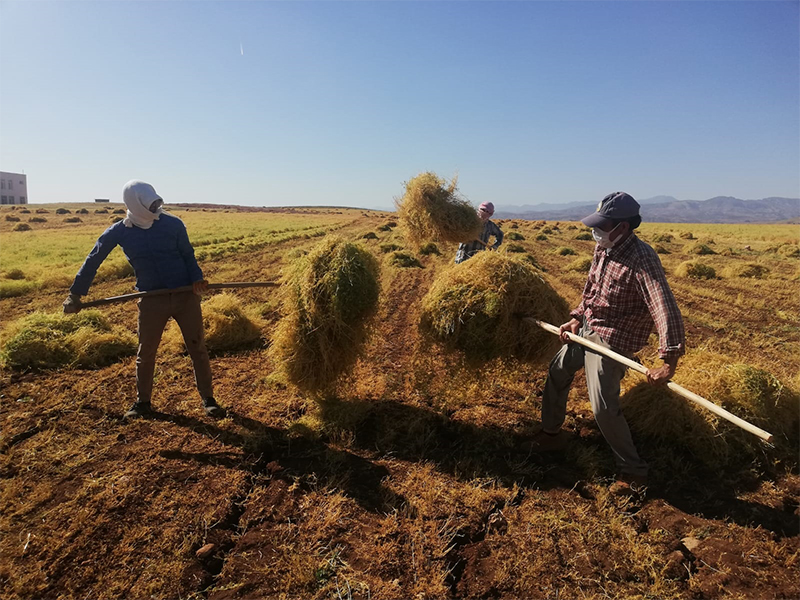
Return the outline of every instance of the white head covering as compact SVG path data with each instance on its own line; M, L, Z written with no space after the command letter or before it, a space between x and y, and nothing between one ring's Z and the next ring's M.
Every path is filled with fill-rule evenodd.
M149 208L155 200L163 200L156 192L152 185L146 183L138 180L131 180L123 187L123 200L127 208L127 215L123 222L126 227L131 227L135 226L144 229L149 229L155 220L158 220L163 211L160 206L154 213L149 210Z

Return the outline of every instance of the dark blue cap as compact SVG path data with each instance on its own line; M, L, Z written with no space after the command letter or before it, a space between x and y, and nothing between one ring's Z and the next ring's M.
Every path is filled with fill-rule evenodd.
M594 227L609 224L615 220L622 220L638 216L640 206L633 197L624 192L615 192L606 196L599 204L596 212L584 218L581 222L588 227Z

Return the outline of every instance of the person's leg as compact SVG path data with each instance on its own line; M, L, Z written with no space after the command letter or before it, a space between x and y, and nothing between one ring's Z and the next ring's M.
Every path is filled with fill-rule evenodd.
M168 297L163 296L143 297L139 303L138 333L139 341L136 362L137 404L150 405L151 399L156 355L163 331L170 316L170 309Z
M555 433L560 429L565 419L567 401L571 385L575 374L584 364L584 350L579 344L571 343L563 345L551 361L542 397L542 424L544 432Z
M644 480L648 471L647 463L640 458L632 440L630 430L619 405L620 383L626 369L623 365L611 359L587 350L585 358L585 369L589 399L598 427L614 453L620 476L626 476ZM586 337L592 341L609 347L596 333L592 332Z
M209 357L205 342L201 305L199 296L191 292L176 294L171 294L173 305L172 315L181 330L187 350L192 360L198 392L204 401L213 397L212 376Z

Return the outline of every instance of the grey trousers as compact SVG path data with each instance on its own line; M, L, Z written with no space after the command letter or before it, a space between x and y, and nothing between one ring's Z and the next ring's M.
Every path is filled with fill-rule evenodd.
M139 343L136 362L137 401L147 403L151 401L156 354L164 330L170 318L174 318L181 330L187 350L192 360L197 388L202 399L213 397L212 378L209 358L205 342L200 297L192 292L181 292L149 297L145 296L139 302L139 314L138 325Z
M620 382L627 368L609 358L596 353L578 344L570 343L563 346L550 363L548 375L543 394L542 407L542 425L545 430L554 431L561 427L565 419L568 394L576 372L584 366L590 403L599 428L614 453L619 474L647 476L648 464L640 458L633 443L629 427L619 406ZM580 336L608 348L607 344L584 322L579 333Z

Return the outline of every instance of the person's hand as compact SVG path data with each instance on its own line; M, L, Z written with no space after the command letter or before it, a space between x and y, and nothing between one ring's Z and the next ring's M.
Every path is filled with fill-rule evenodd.
M574 318L568 322L561 325L559 329L559 336L562 342L563 343L567 343L570 341L566 334L571 333L577 335L580 328L580 321Z
M67 298L63 303L63 312L66 314L73 314L77 313L81 310L82 306L81 305L80 296L75 294L70 293Z
M208 290L208 280L200 280L202 281L197 281L192 284L193 288L192 292L199 296L207 292Z
M648 382L652 385L664 385L671 379L675 372L677 364L677 359L670 361L665 360L663 365L661 367L654 369L647 369L647 374L646 372Z

